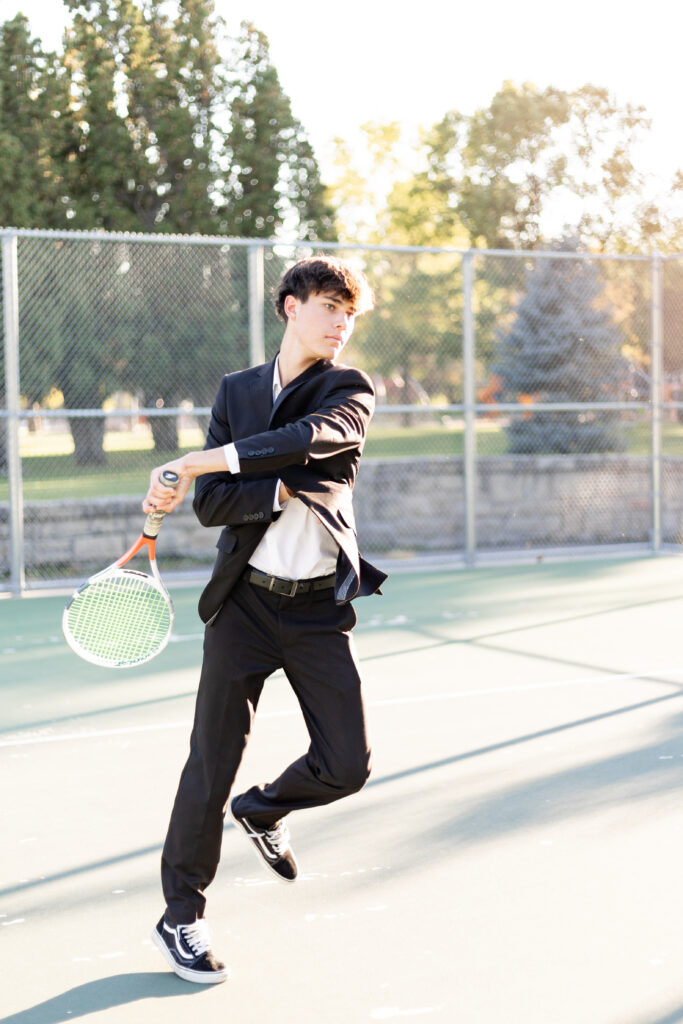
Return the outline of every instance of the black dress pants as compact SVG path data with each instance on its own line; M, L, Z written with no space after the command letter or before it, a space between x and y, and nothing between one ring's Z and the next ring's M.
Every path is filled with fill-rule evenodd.
M214 877L219 863L224 820L230 792L246 746L265 679L282 667L300 704L310 738L310 749L267 786L250 788L240 800L239 813L261 827L268 827L291 811L326 804L360 790L370 774L370 756L360 678L350 634L357 618L351 604L336 606L332 588L287 598L240 580L213 623L206 628L202 671L197 696L189 757L182 772L162 856L162 883L169 919L176 924L191 923L205 913L205 890Z

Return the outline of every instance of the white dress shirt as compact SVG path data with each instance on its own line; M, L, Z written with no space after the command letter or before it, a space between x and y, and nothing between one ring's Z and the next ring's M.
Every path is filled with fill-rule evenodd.
M330 534L311 510L298 498L292 497L282 505L278 500L281 480L277 480L275 488L273 510L281 512L280 516L269 525L263 537L250 559L251 566L269 574L290 580L305 579L326 575L335 571L339 547ZM230 473L239 473L239 460L234 443L222 447ZM276 358L272 386L274 402L282 390L278 364Z

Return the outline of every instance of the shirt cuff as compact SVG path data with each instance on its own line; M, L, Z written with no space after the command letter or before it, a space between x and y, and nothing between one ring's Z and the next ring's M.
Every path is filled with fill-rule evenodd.
M231 473L236 474L240 472L240 467L239 458L234 443L230 443L223 446L223 450L228 468Z
M276 483L273 506L273 511L276 512L282 511L286 507L287 501L280 503L279 498L279 493L281 482L281 480L277 479Z

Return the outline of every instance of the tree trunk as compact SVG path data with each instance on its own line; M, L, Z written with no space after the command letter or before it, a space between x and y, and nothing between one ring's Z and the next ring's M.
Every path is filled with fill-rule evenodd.
M106 455L103 448L105 422L103 417L74 418L69 418L69 423L75 447L75 460L78 465L93 466L106 464Z
M177 420L177 416L151 416L149 420L154 443L154 449L158 452L177 454L179 447L179 438Z

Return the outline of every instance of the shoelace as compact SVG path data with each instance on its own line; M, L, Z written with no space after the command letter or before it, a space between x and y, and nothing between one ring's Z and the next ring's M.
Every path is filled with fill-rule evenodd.
M210 941L208 925L205 919L199 919L195 923L181 926L178 928L182 936L194 954L198 956L206 952L210 946Z
M290 836L289 828L284 821L281 821L270 829L262 830L272 848L278 855L282 855L289 846Z

